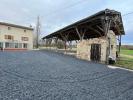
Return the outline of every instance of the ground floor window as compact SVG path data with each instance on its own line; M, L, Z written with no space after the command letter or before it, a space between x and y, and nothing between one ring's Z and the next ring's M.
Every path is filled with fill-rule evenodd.
M18 48L18 43L15 43L15 48Z
M0 50L3 50L3 44L4 43L0 42Z
M22 45L22 43L19 43L18 46L19 48L23 48Z
M5 44L5 48L10 48L10 43L6 42Z
M5 42L5 48L28 48L28 44L26 43L17 43ZM3 47L3 44L0 43L0 47Z
M27 48L28 47L27 43L24 43L23 46L23 48Z
M0 42L0 48L3 48L3 44L4 43Z
M5 44L5 48L14 48L14 43L12 43L6 42Z
M14 43L9 43L9 47L12 48L14 48Z

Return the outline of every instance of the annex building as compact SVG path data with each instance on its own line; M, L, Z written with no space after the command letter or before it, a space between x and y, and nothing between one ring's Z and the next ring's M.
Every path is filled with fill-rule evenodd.
M33 28L29 27L22 26L8 23L2 22L0 22L0 50L32 50L33 48Z
M117 57L120 51L121 41L121 36L125 34L122 19L121 13L117 11L108 9L106 9L104 10L99 12L86 18L76 22L59 30L44 37L43 39L49 40L53 39L57 39L56 42L59 39L65 42L65 43L73 41L78 41L77 44L77 57L83 59L91 61L104 62L108 63L110 59L111 60L116 61L116 57ZM118 48L117 46L118 44Z

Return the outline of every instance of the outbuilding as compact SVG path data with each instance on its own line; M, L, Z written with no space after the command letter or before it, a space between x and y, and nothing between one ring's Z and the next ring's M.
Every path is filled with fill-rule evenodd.
M77 46L77 57L83 59L91 61L94 61L108 63L110 60L115 61L116 61L116 56L117 58L119 51L120 53L121 40L121 36L125 34L123 25L121 13L117 11L108 9L103 10L93 15L79 21L53 33L44 37L43 39L51 40L53 38L58 40L59 39L63 40L66 44L66 42L74 41L78 41ZM117 44L119 45L117 51Z

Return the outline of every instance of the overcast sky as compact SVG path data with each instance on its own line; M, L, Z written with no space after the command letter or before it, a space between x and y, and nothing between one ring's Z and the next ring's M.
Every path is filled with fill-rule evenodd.
M42 29L42 36L44 36L59 29L72 23L82 19L91 15L101 10L103 10L107 8L116 10L121 12L122 14L123 15L127 13L133 12L133 0L0 0L0 21L2 21L17 24L29 26L30 24L34 26L36 23L37 16L39 15L41 19ZM123 44L133 44L133 34L132 36L133 30L133 14L128 14L130 15L123 16L123 20L126 34L122 39Z

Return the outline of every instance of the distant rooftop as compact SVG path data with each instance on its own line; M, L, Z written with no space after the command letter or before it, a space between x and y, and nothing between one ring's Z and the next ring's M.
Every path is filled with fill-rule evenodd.
M4 22L0 22L0 25L10 26L13 27L25 29L30 30L35 30L31 27L28 27L19 25L8 23Z

